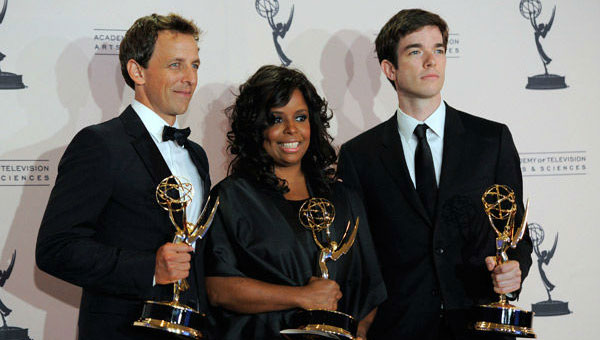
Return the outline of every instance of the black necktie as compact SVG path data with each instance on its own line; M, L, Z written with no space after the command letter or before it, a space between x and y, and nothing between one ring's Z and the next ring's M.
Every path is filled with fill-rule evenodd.
M426 124L420 124L415 128L414 133L418 139L418 144L415 153L415 170L416 190L430 217L433 220L438 191L437 186L433 161L431 150L427 141L426 134L428 127Z
M184 129L179 129L169 126L164 126L162 137L163 141L167 141L171 140L176 141L178 145L183 146L187 145L187 139L191 132L191 129L188 127Z

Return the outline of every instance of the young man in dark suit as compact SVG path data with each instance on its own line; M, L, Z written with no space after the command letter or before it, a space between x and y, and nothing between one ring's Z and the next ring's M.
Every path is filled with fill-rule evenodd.
M173 283L186 277L192 287L181 295L182 303L201 311L207 311L202 260L202 242L197 242L195 248L182 243L171 244L175 230L165 210L156 202L155 191L159 182L170 175L183 176L192 183L196 193L188 209L188 220L195 223L210 188L208 161L202 146L186 139L190 129L178 130L177 116L186 112L196 86L199 62L197 41L200 32L193 22L173 14L166 16L153 14L137 20L125 35L120 46L121 69L126 82L135 92L135 101L118 117L100 124L87 127L77 134L67 148L59 164L57 180L49 199L37 240L36 261L40 269L83 288L79 319L79 339L169 339L169 334L131 326L141 315L144 300L171 301L173 294Z
M498 293L517 293L530 268L532 244L527 235L509 254L510 261L498 266L494 260L496 235L489 223L480 199L487 188L495 183L510 186L516 193L519 223L523 212L521 175L518 154L506 125L476 117L452 108L443 101L440 92L444 82L448 29L444 20L435 14L417 9L399 11L381 30L376 40L376 49L382 70L397 91L398 107L393 117L344 144L340 150L339 173L345 183L355 188L363 197L388 292L388 300L379 307L369 335L373 339L471 339L477 336L465 334L469 307L498 300Z

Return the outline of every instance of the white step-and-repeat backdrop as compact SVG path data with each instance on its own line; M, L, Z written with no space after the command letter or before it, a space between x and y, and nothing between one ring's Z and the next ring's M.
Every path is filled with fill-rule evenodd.
M535 317L534 325L540 339L595 339L598 335L595 318L598 312L600 271L597 244L600 234L595 217L600 186L599 143L597 131L600 127L600 45L598 41L599 0L527 0L521 11L520 0L393 1L311 0L258 0L279 8L271 21L282 26L272 28L265 13L257 10L256 0L235 1L183 0L177 2L153 0L135 1L9 0L0 27L0 118L3 126L0 136L0 279L0 310L8 325L27 329L32 340L75 339L80 289L42 273L34 264L35 240L47 199L56 177L57 164L67 144L80 128L114 117L131 102L133 93L122 81L118 63L118 47L124 33L136 18L155 12L163 14L174 12L193 19L205 32L200 44L199 86L183 123L192 127L192 137L207 149L214 184L224 177L227 160L225 150L226 119L222 111L233 99L232 92L262 64L279 64L286 60L306 73L330 103L335 116L331 130L337 145L388 118L396 107L395 93L379 70L373 43L379 28L400 9L419 7L439 13L451 26L444 98L453 106L509 125L521 155L526 195L531 198L530 220L535 226L536 253L518 305L527 309L549 307L548 299L555 301L547 314L563 314ZM561 79L550 82L531 77L545 73L539 49L552 59L547 73L564 77L565 89L527 89L526 85L560 87ZM545 287L556 286L549 295Z

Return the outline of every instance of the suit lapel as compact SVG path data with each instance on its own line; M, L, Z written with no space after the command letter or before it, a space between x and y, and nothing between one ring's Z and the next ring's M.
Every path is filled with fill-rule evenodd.
M417 193L409 173L406 163L401 141L398 130L397 116L395 115L385 123L381 139L383 147L380 157L385 167L393 180L400 189L399 192L403 194L412 207L427 221L428 226L432 227L431 221Z
M171 173L168 167L156 145L140 119L131 106L128 106L125 111L121 114L120 118L124 126L127 133L133 138L132 145L140 157L156 185L165 178L171 176Z
M119 118L121 119L125 130L132 138L131 144L144 164L146 169L151 177L155 187L164 179L172 175L167 165L152 138L135 111L129 105ZM171 234L173 230L170 222L160 225L165 227L165 232ZM176 220L180 221L181 217L180 212L175 212ZM166 212L162 217L168 220Z
M208 165L206 161L206 157L205 153L202 149L198 144L192 142L188 142L186 148L188 151L194 164L196 167L203 184L204 202L207 199L210 189L211 184L210 181Z
M444 201L453 193L449 191L452 187L452 180L457 177L463 162L462 160L464 151L465 144L464 128L458 114L458 111L446 104L446 118L444 130L443 152L442 165L438 195L437 213L439 213Z
M120 118L124 125L126 132L133 138L132 145L142 160L152 179L157 186L163 179L172 175L170 170L152 138L146 129L141 120L130 105L121 115ZM193 162L194 163L203 182L204 194L204 201L206 201L210 188L209 170L205 154L201 147L195 143L188 143L187 149Z

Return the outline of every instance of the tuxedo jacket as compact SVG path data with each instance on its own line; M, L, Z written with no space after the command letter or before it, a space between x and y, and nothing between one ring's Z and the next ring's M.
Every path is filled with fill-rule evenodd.
M439 332L455 333L458 338L468 323L467 316L469 307L498 300L498 295L494 294L490 274L485 267L484 258L495 254L495 234L484 212L481 197L485 190L493 184L504 184L513 189L516 195L518 207L517 224L523 212L522 195L522 181L519 157L508 128L504 125L461 112L447 105L444 133L442 165L435 216L430 219L417 193L408 171L400 138L396 116L350 140L341 147L338 170L344 182L357 190L363 198L389 298L380 306L369 334L373 339L437 339ZM527 275L531 262L532 241L527 234L516 248L508 252L509 258L519 261L523 279ZM444 324L452 325L452 331L442 329ZM455 337L451 334L446 334L451 339Z
M83 288L79 317L79 339L136 339L169 338L157 332L130 325L140 316L144 300L172 300L173 285L153 285L156 252L160 246L173 240L175 228L171 223L167 212L156 203L155 190L161 180L172 174L153 140L135 111L129 106L120 116L103 123L85 128L77 134L67 148L59 164L58 175L41 224L36 247L36 263L43 271ZM208 309L205 294L202 254L203 242L198 240L192 259L192 267L188 280L192 288L182 295L182 302L204 311ZM187 149L203 181L205 195L209 192L208 160L204 151L198 144L190 142Z

